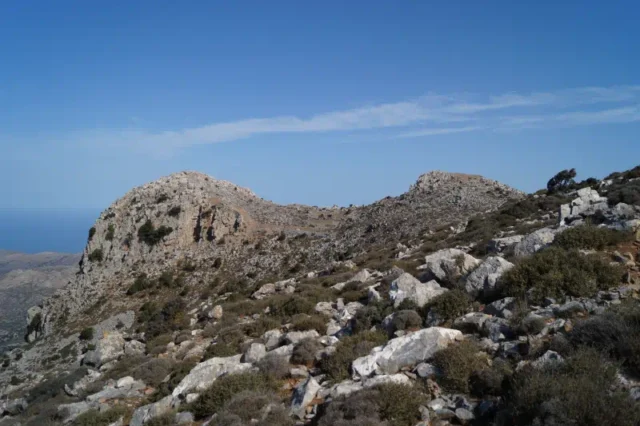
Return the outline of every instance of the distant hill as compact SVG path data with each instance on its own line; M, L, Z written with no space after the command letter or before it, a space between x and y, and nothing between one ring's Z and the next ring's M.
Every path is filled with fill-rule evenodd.
M0 351L23 341L26 310L31 306L39 304L44 299L69 282L74 276L80 258L79 254L56 253L48 252L33 254L28 254L4 250L0 250Z

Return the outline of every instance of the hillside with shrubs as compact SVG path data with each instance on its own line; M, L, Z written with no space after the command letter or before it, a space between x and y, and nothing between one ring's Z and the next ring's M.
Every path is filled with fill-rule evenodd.
M544 189L528 195L483 177L439 172L424 174L408 192L370 205L331 209L296 205L278 206L234 185L192 172L170 176L131 191L103 212L92 229L76 278L46 302L28 311L25 346L4 353L0 369L0 425L142 426L187 425L443 426L448 425L544 426L559 425L639 425L640 417L640 166L599 179L576 180L576 170L564 170L551 178Z

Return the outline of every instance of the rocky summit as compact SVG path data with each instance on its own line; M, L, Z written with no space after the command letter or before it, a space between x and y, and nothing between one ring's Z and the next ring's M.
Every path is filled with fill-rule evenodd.
M326 208L272 203L244 188L195 172L181 172L133 189L106 209L88 232L88 243L72 276L54 295L26 311L25 345L5 351L0 366L0 425L367 425L405 426L476 425L640 424L639 292L640 288L640 171L639 167L603 179L575 182L565 170L550 180L547 189L529 195L480 176L435 171L422 175L406 193L364 206Z

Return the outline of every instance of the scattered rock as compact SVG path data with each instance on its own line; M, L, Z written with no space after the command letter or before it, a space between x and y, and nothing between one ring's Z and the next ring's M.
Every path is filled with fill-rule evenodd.
M464 283L465 289L472 297L485 296L495 292L497 282L501 275L513 267L513 264L500 257L492 256L486 259L474 270L465 278Z
M389 294L390 298L394 301L394 306L397 307L405 300L410 300L420 307L424 306L432 299L448 291L447 289L440 286L437 281L433 280L427 283L422 283L410 274L405 273L392 282Z
M425 264L418 269L425 270L429 278L438 280L440 282L454 281L472 271L478 265L479 261L461 250L457 249L443 249L425 257Z

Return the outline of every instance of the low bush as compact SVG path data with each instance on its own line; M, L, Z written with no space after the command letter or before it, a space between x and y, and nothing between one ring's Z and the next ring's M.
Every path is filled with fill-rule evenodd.
M200 394L199 398L191 404L189 411L191 411L197 419L202 419L217 412L229 401L236 395L244 391L254 391L268 394L277 391L277 384L270 377L257 373L242 373L228 375L217 379L212 386Z
M387 302L379 302L375 303L371 303L358 310L351 321L351 325L355 334L370 330L373 327L379 326L387 315L391 314L393 311L393 305Z
M174 230L170 227L162 226L156 229L151 221L152 220L147 220L138 230L138 240L150 246L153 246L160 242L164 237L170 234Z
M640 408L629 396L627 392L611 390L616 380L616 367L604 359L594 349L581 349L563 363L555 364L541 368L526 367L513 375L506 393L506 408L504 416L511 419L510 424L521 425L543 424L548 425L595 425L630 426L640 424Z
M146 325L146 335L151 338L180 329L184 329L188 327L188 325L185 313L186 307L186 303L180 298L176 298L167 302L160 311L153 314Z
M94 262L101 262L104 258L104 253L102 249L103 248L98 248L96 249L95 249L89 254L88 259L89 261Z
M155 388L160 385L173 369L173 363L171 360L164 358L153 358L148 361L140 365L133 370L131 376L138 380L142 381L147 385Z
M422 317L414 310L399 310L394 313L391 322L391 329L387 330L391 336L397 331L417 329L421 328L423 321Z
M486 360L479 356L481 353L476 345L472 342L466 340L457 344L453 344L446 348L437 352L434 356L433 363L442 373L438 381L442 384L445 389L454 392L469 392L469 384L471 376L488 367Z
M570 228L556 236L553 245L568 250L574 249L593 250L602 250L606 248L632 239L631 233L614 230L608 228L589 225L582 225Z
M311 314L314 312L315 304L303 297L295 295L281 299L275 298L269 306L271 315L284 316L292 317L298 314Z
M96 233L96 229L95 227L91 227L88 232L88 242L90 242L95 234Z
M327 322L326 318L321 315L310 315L303 314L297 315L293 318L292 328L296 331L300 331L315 330L321 335L326 334L327 326Z
M315 354L324 347L320 344L316 339L308 338L304 339L295 345L293 351L291 358L291 363L296 364L311 366L315 361Z
M424 316L430 311L439 319L446 321L450 321L467 313L468 313L471 306L471 301L467 293L458 289L453 289L438 296L433 299L423 308Z
M71 386L87 374L87 368L82 367L67 373L63 373L42 381L30 390L26 398L27 402L31 405L44 402L61 394L64 393L64 384Z
M351 425L366 426L388 425L393 426L412 426L418 423L420 419L420 406L428 402L429 397L421 392L419 387L399 384L387 384L360 391L333 401L327 406L318 423L319 426L347 426Z
M634 301L629 304L624 305L600 315L576 323L574 327L568 335L569 342L575 347L588 347L596 349L603 355L611 358L622 364L623 368L633 375L640 375L640 307Z
M153 418L146 422L145 423L146 426L175 426L175 413L169 411L169 413Z
M107 241L111 241L114 239L115 233L115 227L113 224L109 224L108 227L107 232L105 236L105 238Z
M540 303L544 297L552 297L563 301L566 296L581 297L593 296L598 290L607 289L620 283L623 273L623 269L617 265L612 265L605 259L596 254L584 255L576 250L566 250L556 247L551 247L540 251L522 261L503 275L501 281L501 289L504 295L527 299L533 303Z
M271 354L265 357L257 363L257 367L261 373L270 377L275 380L280 380L285 378L289 376L290 370L290 365L285 356L280 356Z
M75 419L72 424L74 426L107 426L118 421L121 418L127 415L127 409L124 407L116 407L103 411L99 411L95 409L90 410L82 414Z
M614 184L609 190L607 194L608 201L610 206L613 206L619 203L624 203L626 204L640 206L640 181L635 181L631 182L626 182L622 184Z
M499 358L496 358L490 368L482 368L472 373L469 379L469 383L472 394L480 398L491 395L492 396L501 396L504 390L505 380L509 379L513 373L513 370L508 362Z
M165 381L166 376L162 376L162 381L158 386L155 393L151 397L152 402L158 401L166 396L171 394L173 391L190 372L196 365L195 361L184 361L182 362L174 363L171 368L171 372L168 380Z
M350 371L351 363L357 358L367 355L374 347L382 345L387 342L388 339L385 333L379 332L366 331L350 336L344 337L336 346L336 351L328 357L320 361L320 367L322 371L328 375L328 377L335 381L340 381L346 379L350 376Z
M145 290L153 286L145 273L142 273L136 278L134 282L127 291L127 295L132 295Z
M167 215L173 217L177 217L180 215L181 211L181 207L179 206L175 206L173 207L167 211Z
M159 347L162 351L166 350L166 346L173 341L173 336L169 333L158 335L148 340L146 345L148 353L154 351Z
M79 335L79 339L84 341L91 340L94 338L94 329L91 327L87 327L81 331Z

